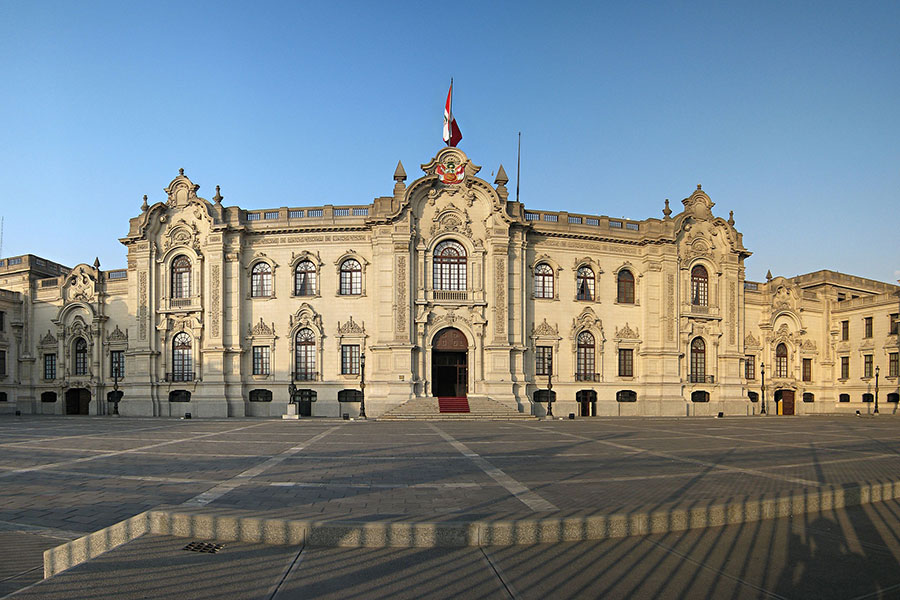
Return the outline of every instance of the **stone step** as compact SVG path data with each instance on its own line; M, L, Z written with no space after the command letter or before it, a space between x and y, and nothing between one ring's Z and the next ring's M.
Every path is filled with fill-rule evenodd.
M503 404L486 396L471 396L467 398L469 413L457 413L440 412L440 404L437 398L430 397L413 399L388 411L379 417L378 420L392 421L453 420L534 420L535 416L518 412Z

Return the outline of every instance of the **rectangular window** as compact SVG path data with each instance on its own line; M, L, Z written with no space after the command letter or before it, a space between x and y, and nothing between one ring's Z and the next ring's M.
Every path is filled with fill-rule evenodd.
M347 375L356 375L360 373L360 345L341 345L341 373Z
M270 371L270 346L252 346L253 356L253 375L269 375Z
M115 350L110 352L110 376L114 378L121 379L125 377L125 352L122 350Z
M849 341L849 322L850 321L846 320L841 322L841 341Z
M869 338L873 337L873 317L864 317L864 333L865 331L864 337Z
M49 354L44 354L44 380L52 380L56 379L57 361L57 357L55 353Z
M552 347L544 346L537 346L535 353L535 359L536 363L535 365L536 375L541 376L546 376L551 373L552 363Z
M807 382L812 382L812 359L808 358L804 358L802 362L802 381Z
M889 324L889 335L897 335L900 331L900 313L894 313L889 316L890 321Z
M0 376L4 376L7 375L6 358L6 350L0 350Z
M619 360L618 364L619 374L620 377L633 377L633 349L619 349Z
M749 355L745 357L745 379L750 380L755 380L755 356Z
M892 377L896 377L900 376L900 353L889 353L889 363L888 376Z
M873 375L873 355L864 355L864 378L871 378Z
M4 311L0 311L0 332L4 331L5 329L5 313Z
M841 356L841 379L849 379L849 357L845 356Z

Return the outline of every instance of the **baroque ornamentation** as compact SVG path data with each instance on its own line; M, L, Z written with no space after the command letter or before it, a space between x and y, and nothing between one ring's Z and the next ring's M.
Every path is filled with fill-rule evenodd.
M536 326L532 325L532 336L558 336L558 325L549 325L545 317L542 323Z
M117 324L115 329L109 333L107 339L111 342L127 342L128 338L127 331L123 332Z
M56 346L58 342L57 338L51 333L49 329L46 335L40 337L39 342L40 346Z
M365 332L364 322L361 324L356 323L351 315L348 321L343 324L338 320L338 333L343 334L364 334Z
M760 346L759 340L751 333L747 333L745 337L744 344L745 348L756 348Z
M72 272L68 276L65 283L65 298L69 301L77 301L90 302L94 300L96 295L96 280L91 268L84 265L80 265Z
M248 329L251 336L264 336L269 337L274 336L275 327L273 322L270 328L264 321L261 316L259 322L255 325L251 329L248 323Z
M147 336L147 328L148 310L147 306L148 302L147 289L147 271L142 271L139 275L139 289L138 293L139 297L139 309L138 313L139 327L139 336L141 340L145 340ZM218 314L214 312L213 315Z
M406 255L399 255L397 259L397 321L396 328L398 332L403 333L406 331L407 311L406 282Z
M211 308L212 324L211 328L213 337L219 337L220 313L220 265L212 265L211 270L211 293L212 291Z
M495 334L503 334L505 331L505 326L506 314L505 310L506 296L506 269L507 267L505 258L496 258L496 306L495 311L496 311Z
M616 328L616 332L615 337L622 339L638 339L639 335L636 327L635 329L630 328L629 324L626 322L625 326L622 329Z

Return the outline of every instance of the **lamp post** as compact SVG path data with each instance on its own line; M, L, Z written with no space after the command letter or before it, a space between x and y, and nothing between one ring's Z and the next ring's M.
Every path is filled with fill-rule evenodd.
M761 385L762 400L762 404L761 415L767 415L766 405L765 382L765 373L764 362L761 362L760 369L761 376L762 380Z
M360 357L360 368L361 372L360 387L361 392L359 418L363 419L367 419L365 408L365 352L363 351Z
M547 411L547 417L553 417L552 408L553 399L552 384L552 377L553 361L551 356L549 360L548 369L548 385L547 402L548 406Z
M874 414L879 414L878 405L879 381L880 367L876 365L875 372L875 401Z
M114 403L113 401L114 406L113 415L119 416L118 406L119 402L119 395L118 386L119 372L118 365L113 369L114 389L113 393Z

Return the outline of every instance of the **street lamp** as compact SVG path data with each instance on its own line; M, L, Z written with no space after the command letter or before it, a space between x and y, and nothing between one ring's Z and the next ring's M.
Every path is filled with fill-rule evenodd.
M552 354L548 361L548 382L547 405L548 403L547 416L549 417L553 417L552 408L553 399L552 386L552 373L553 365Z
M367 419L365 408L365 353L363 349L360 358L360 368L361 372L360 387L361 392L359 418L363 419Z
M762 380L761 384L762 400L762 404L761 415L767 415L766 405L765 382L765 373L764 362L761 362L760 369L761 376Z
M114 406L113 415L119 415L118 407L119 401L119 392L118 388L119 370L117 365L113 370L114 387L113 396L114 400L113 404Z
M875 372L875 401L874 414L879 414L878 405L879 380L880 367L876 365Z

